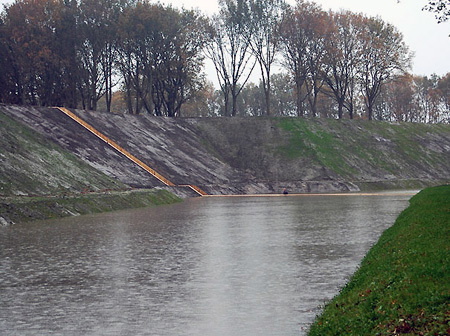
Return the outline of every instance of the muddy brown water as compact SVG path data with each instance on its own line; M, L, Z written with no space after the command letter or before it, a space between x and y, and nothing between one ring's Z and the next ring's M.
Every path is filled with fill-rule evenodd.
M235 197L190 199L181 204L23 224L0 228L0 335L305 335L309 324L320 311L320 306L335 295L356 269L363 256L408 204L411 193L390 193L381 195L265 197Z

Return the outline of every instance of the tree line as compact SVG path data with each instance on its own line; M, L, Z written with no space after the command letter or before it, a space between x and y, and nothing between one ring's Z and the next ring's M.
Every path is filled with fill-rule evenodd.
M282 0L220 0L218 13L209 17L196 10L179 9L146 1L124 0L18 0L4 8L0 16L0 101L5 103L71 107L95 110L99 108L109 112L118 106L126 113L148 113L159 116L218 115L228 116L249 115L281 115L314 116L431 122L449 122L449 76L422 80L408 74L412 55L398 30L381 19L345 11L328 13L315 3L299 0L293 7ZM207 80L203 70L206 57L210 59L216 71L219 87L216 91ZM260 75L260 84L250 83L251 74L257 71ZM403 100L395 99L400 94Z
M106 101L107 111L111 109L113 90L119 83L125 93L128 113L138 113L145 111L159 115L178 116L181 105L198 89L202 82L201 72L203 57L201 53L205 42L203 24L207 22L196 11L180 10L146 2L135 2L124 0L19 0L5 8L0 19L0 53L3 60L0 71L2 85L0 95L2 101L15 104L54 105L95 110L101 97Z
M415 76L408 74L396 77L383 86L374 106L373 111L373 119L383 121L402 122L437 123L450 123L450 73L442 77L435 75L429 76ZM271 110L276 111L275 116L297 116L296 95L295 88L289 75L282 73L272 75L271 84L272 95L271 104ZM195 97L184 105L182 109L182 115L192 117L225 116L223 97L219 90L215 90L212 85L208 85L199 93L199 97ZM261 80L259 84L248 83L239 96L237 102L238 116L266 116L266 110ZM319 92L315 117L328 118L338 119L339 115L336 100L328 93ZM355 101L353 118L362 119L367 118L362 98ZM310 107L306 104L304 115L309 116L313 115ZM349 114L344 114L343 118L349 118ZM117 111L124 110L122 105Z

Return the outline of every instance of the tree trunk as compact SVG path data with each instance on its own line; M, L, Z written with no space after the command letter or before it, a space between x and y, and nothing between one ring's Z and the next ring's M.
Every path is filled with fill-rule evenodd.
M342 100L340 98L338 101L338 118L341 119L342 119L343 115L343 107L344 105Z
M302 107L303 101L301 98L301 89L302 85L298 82L300 81L296 81L296 85L297 93L296 91L297 109L297 115L298 117L302 117L304 114L303 108Z
M349 116L352 121L353 119L353 103L350 103L349 106L349 110L348 108L349 112Z
M367 109L368 107L368 119L369 121L373 120L373 102L370 100L368 100Z
M237 94L236 96L234 92L232 94L232 114L231 114L233 117L237 115Z
M266 68L266 76L262 75L263 88L265 96L266 116L271 116L272 114L270 101L271 91L270 93L271 88L270 79L270 70ZM261 73L263 74L264 69L263 68L261 64Z

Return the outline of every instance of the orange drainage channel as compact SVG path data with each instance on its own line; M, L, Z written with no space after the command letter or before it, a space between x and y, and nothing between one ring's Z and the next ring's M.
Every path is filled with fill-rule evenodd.
M129 159L148 172L153 176L163 183L168 186L176 186L176 185L150 167L130 153L126 150L110 139L105 135L97 130L92 126L66 108L62 107L55 107L59 110L81 125L112 147L121 153ZM189 187L197 193L202 196L206 196L207 195L204 191L197 187L193 185L179 185L182 187Z

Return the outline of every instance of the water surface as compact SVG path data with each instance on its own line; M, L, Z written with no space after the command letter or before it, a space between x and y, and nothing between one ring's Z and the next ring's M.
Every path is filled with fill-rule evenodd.
M392 225L400 211L407 206L410 195L390 194L375 196L342 196L203 198L187 200L182 204L22 224L0 229L0 335L253 335L304 335L323 303L335 296L357 267L362 258L384 229Z

